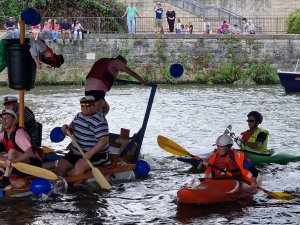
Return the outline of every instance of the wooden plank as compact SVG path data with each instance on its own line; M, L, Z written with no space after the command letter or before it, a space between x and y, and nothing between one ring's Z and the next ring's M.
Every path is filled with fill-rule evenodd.
M113 165L110 167L106 168L102 168L98 167L103 175L108 175L121 172L133 170L135 169L135 164L130 164L122 165L124 164L119 164L117 165ZM91 178L93 178L93 175L91 171L89 171L84 174L77 175L73 175L75 176L70 175L64 178L69 183L85 180Z

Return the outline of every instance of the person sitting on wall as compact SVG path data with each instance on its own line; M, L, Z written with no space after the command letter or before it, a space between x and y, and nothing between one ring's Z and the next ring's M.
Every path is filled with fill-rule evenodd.
M58 69L64 63L64 59L63 55L56 55L51 48L50 48L46 45L45 41L39 38L38 39L34 41L31 45L30 51L31 55L35 62L37 66L37 69L42 69L42 62L55 68L57 67Z

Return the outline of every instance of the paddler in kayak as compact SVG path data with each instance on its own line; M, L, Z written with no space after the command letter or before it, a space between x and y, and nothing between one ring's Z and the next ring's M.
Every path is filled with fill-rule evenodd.
M217 145L217 149L215 149L213 154L209 158L206 162L204 159L202 163L207 167L205 171L205 176L212 178L229 178L231 177L218 169L216 167L220 168L232 174L232 177L240 178L249 182L250 182L252 187L257 187L257 178L259 173L258 171L245 156L244 152L238 151L232 148L233 144L233 140L229 135L223 134L217 138L215 145ZM215 166L213 169L209 164Z
M240 140L241 144L241 149L251 151L267 152L268 148L267 147L269 135L268 131L257 126L262 123L263 119L263 118L262 114L256 111L252 111L246 116L248 117L247 122L248 122L249 130L245 131L246 132L241 133L242 136Z

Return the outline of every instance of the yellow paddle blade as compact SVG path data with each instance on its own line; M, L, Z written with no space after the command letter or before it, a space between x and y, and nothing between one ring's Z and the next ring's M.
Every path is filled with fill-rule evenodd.
M55 150L45 146L40 147L42 148L44 153L55 153Z
M188 151L184 149L184 148L173 141L167 138L160 135L158 135L157 140L158 145L163 149L172 154L180 156L186 156L191 155Z
M274 198L288 200L292 199L294 197L290 194L281 192L268 192L268 196Z
M92 173L97 182L100 186L100 187L104 189L111 190L112 188L108 181L106 179L101 172L101 171L94 167L90 161L91 160L87 160L88 165L89 165L92 170ZM77 148L83 157L84 153L84 152L81 147L77 142L73 135L71 134L69 130L66 130L67 134L71 139L73 143Z
M58 178L56 174L51 171L50 171L46 169L30 165L25 163L17 162L18 163L14 163L10 165L15 168L21 172L27 174L38 177L50 180L57 180Z
M109 183L100 171L99 169L93 166L90 168L92 169L92 173L97 182L103 189L110 190L112 189L111 185Z

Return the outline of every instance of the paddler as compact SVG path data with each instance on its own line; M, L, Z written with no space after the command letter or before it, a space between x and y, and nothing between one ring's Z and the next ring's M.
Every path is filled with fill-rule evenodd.
M254 151L266 152L268 150L267 143L268 145L269 132L266 130L259 127L257 126L262 123L263 119L263 118L262 114L256 111L252 111L246 116L248 117L247 122L248 122L249 130L246 131L240 134L243 136L239 139L241 142L241 149L245 150Z
M97 112L95 104L95 98L92 96L85 96L80 99L81 112L78 113L73 120L69 125L65 124L62 126L62 130L65 134L68 129L72 133L77 142L84 152L83 157L77 147L73 142L70 146L70 150L63 158L59 160L55 173L60 176L64 177L67 175L67 171L72 169L72 175L77 175L82 174L86 171L90 169L86 159L90 160L94 166L103 166L110 165L109 152L109 130L108 126L107 121L103 113Z
M231 176L226 174L218 169L210 167L209 164L215 166L232 174L232 177L236 177L246 181L250 182L252 187L257 187L257 178L259 173L258 171L245 156L244 152L238 151L232 148L233 144L233 139L228 135L224 134L218 137L215 144L217 147L207 161L204 159L202 163L207 167L205 171L205 176L212 178L231 178Z
M4 109L0 115L2 122L2 130L0 133L0 143L3 143L5 147L7 152L7 156L1 156L1 158L4 162L4 165L2 165L5 169L4 175L0 183L0 189L5 190L11 188L11 184L9 178L11 174L13 169L11 165L13 163L21 162L41 167L42 163L42 150L33 146L30 136L24 128L16 126L15 120L17 119L17 114L12 110L8 109Z

